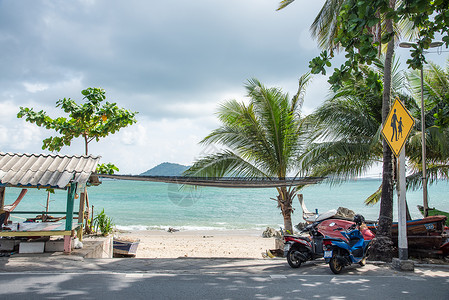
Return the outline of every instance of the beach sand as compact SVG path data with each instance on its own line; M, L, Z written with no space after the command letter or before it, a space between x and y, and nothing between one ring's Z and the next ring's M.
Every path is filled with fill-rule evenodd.
M243 231L239 230L227 231L204 231L189 230L173 232L172 233L160 230L153 230L149 231L139 231L123 232L114 235L122 238L139 239L140 243L138 247L136 257L139 258L167 258L190 257L199 257L216 258L220 257L233 258L263 258L262 253L275 248L275 238L262 238L262 231Z

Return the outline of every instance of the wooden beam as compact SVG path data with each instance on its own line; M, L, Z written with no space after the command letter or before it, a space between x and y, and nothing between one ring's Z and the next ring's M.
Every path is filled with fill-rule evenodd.
M48 214L61 214L65 215L66 213L66 211L53 211L55 212L49 211L50 212L42 211L13 211L12 214ZM78 212L73 212L73 214L78 214Z
M69 230L71 231L0 231L0 236L67 236L65 235L71 236L73 231Z

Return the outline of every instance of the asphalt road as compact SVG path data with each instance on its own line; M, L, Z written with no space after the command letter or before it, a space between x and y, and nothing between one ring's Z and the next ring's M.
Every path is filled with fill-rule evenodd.
M5 299L311 299L315 298L332 299L449 299L449 278L430 278L411 276L365 276L343 275L336 276L330 275L281 275L277 274L257 276L253 274L249 275L191 274L98 273L90 272L85 274L77 273L36 273L30 274L22 273L4 274L0 275L0 298Z
M388 265L369 264L364 267L352 266L344 270L342 274L334 275L323 262L309 262L297 269L291 269L285 260L207 259L83 259L55 257L51 258L16 257L0 259L0 299L168 299L312 299L316 298L329 299L449 299L449 269L447 265L440 268L432 266L416 267L414 272L402 272L394 270Z

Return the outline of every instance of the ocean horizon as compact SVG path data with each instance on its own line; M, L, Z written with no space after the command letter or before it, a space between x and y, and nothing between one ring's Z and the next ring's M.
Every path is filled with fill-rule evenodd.
M94 216L104 209L119 230L166 230L170 227L182 230L263 230L267 227L279 228L283 226L283 218L276 202L272 199L276 198L277 193L275 188L242 188L184 187L173 184L124 180L103 180L101 185L88 188L89 201L90 207L94 206ZM368 220L378 220L380 205L366 206L363 201L378 189L381 183L380 179L364 179L350 181L337 185L325 183L307 186L300 192L308 209L322 213L340 207L344 207L364 216ZM44 211L47 200L47 192L43 189L30 189L14 211ZM428 187L429 207L434 207L449 212L449 182L443 181ZM422 205L422 190L407 191L407 202L413 219L423 218L417 209L417 205ZM67 191L57 190L50 197L49 211L66 211ZM291 220L294 225L304 221L298 198L293 201L294 212ZM20 192L19 188L6 188L5 204L11 204ZM27 217L36 217L31 215L12 214L11 218L14 222L22 221ZM395 193L394 200L394 219L397 220L397 197ZM79 201L75 201L75 211L78 211Z

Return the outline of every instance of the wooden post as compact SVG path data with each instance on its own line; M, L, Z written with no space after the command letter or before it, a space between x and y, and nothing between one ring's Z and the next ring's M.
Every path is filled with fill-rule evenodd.
M68 191L67 201L66 214L66 220L65 229L66 231L70 231L72 230L73 222L73 214L74 202L77 185L77 183L73 182L71 182ZM70 253L71 251L71 235L65 235L64 238L64 253Z
M5 187L0 187L0 210L3 210L5 198Z
M78 223L80 223L80 228L78 231L78 238L81 242L83 238L83 225L85 209L85 204L87 192L87 191L86 187L82 193L81 192L79 206Z
M91 215L91 219L90 228L91 234L93 231L93 221L94 209L94 205L92 205Z

